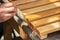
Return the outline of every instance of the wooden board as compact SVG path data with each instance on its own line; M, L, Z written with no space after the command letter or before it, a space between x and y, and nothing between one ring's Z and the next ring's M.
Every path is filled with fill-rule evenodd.
M25 13L27 14L24 13L26 19L30 21L30 22L35 20L40 19L44 17L46 17L57 14L60 14L60 8L54 8L56 9L46 10L48 11L38 12L33 14Z
M32 8L25 10L22 11L25 13L29 13L27 14L31 13L30 14L38 12L40 12L52 9L59 7L60 7L59 3L60 5L60 2L56 2L54 3L53 3L45 5Z
M27 2L23 4L20 3L17 7L22 10L24 10L35 7L43 5L54 2L58 1L60 0L32 0L34 1L30 0L32 2ZM16 4L16 3L15 2L15 4Z
M60 30L60 21L56 22L45 26L39 27L36 29L37 34L41 35L39 36L48 35L50 33Z
M33 28L38 27L43 25L47 25L48 24L56 21L59 20L59 15L60 17L59 13L58 15L53 16L41 19L30 22L33 26Z
M42 5L39 6L39 4L36 6L30 7L32 8L27 8L23 10L22 11L25 17L25 18L27 21L31 29L36 32L39 37L41 36L41 37L49 34L50 33L57 31L60 29L60 4L59 6L60 2L54 2L52 3L51 3L48 4L48 3L45 5L40 6Z
M15 1L12 0L12 1L14 4L19 6L20 5L32 2L36 1L38 0L13 0Z
M33 29L40 27L40 26L49 24L54 22L58 20L60 20L59 15L60 17L60 4L59 6L60 2L54 2L56 3L52 3L45 5L37 7L24 10L23 9L23 13L28 22L29 25L33 25L30 27ZM49 8L50 8L50 9L49 10ZM42 11L41 12L41 10L42 10Z

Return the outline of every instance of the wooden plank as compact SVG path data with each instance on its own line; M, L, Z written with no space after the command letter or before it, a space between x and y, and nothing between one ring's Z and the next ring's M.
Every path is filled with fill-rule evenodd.
M48 24L52 22L54 22L60 19L60 17L59 19L60 14L53 16L41 19L30 22L33 26L33 28L34 28L44 25Z
M12 1L15 5L19 5L32 2L36 1L38 0L14 0L16 1Z
M22 11L25 13L30 13L30 14L39 12L51 9L55 8L60 7L59 3L60 5L60 2L56 2L54 3L53 3L46 5L35 7L30 9L24 10Z
M53 32L60 30L60 24L59 26L60 22L59 20L59 22L53 23L45 26L39 27L36 29L37 35L41 36L46 35Z
M17 6L18 8L22 10L27 9L38 6L43 5L54 2L58 1L60 0L34 0L33 2L24 4L22 5Z
M45 17L52 15L59 14L60 12L60 8L57 8L53 9L41 12L38 12L34 14L28 14L30 13L24 14L26 19L28 19L30 22L35 20L38 19Z

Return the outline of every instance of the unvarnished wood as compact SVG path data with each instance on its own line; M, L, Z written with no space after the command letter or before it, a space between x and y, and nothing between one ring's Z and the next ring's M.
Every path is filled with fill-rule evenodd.
M57 31L60 29L60 6L59 5L60 3L59 2L52 3L44 5L43 6L49 5L49 6L46 7L44 7L44 9L46 9L47 7L52 9L48 9L48 10L39 11L42 10L43 8L41 10L40 7L42 7L42 6L35 6L36 7L28 8L28 9L24 9L24 10L22 10L23 13L24 14L25 18L27 21L30 27L33 31L35 31L39 37L42 37L49 34L48 34ZM50 4L55 4L50 6ZM55 7L55 8L51 8L51 7ZM59 6L58 8L57 6ZM56 7L55 7L56 4Z
M57 14L60 14L60 8L54 8L56 9L46 10L48 11L38 12L33 14L27 13L26 14L24 13L26 20L27 18L30 22L34 20L38 19L49 16Z
M36 20L31 22L31 24L35 27L36 27L47 24L53 22L57 21L58 19L59 21L59 15L60 17L59 13L58 15L45 18Z
M38 31L36 31L40 36L47 35L47 34L55 31L60 30L60 24L59 26L60 22L59 20L58 22L57 22L47 25L40 27L39 26L36 30Z
M57 2L53 3L45 5L32 8L22 11L25 13L34 13L44 11L52 9L59 7L60 7L59 3L60 5L60 2Z
M38 0L14 0L16 1L12 1L15 5L19 5L32 2L36 1Z
M60 0L52 0L54 1L50 0L34 0L34 1L27 3L17 6L19 9L23 10L35 7L42 5L43 5L54 2L59 1Z

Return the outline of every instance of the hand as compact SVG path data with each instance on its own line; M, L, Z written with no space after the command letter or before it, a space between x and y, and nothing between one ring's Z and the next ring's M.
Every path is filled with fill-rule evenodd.
M8 20L16 14L16 10L15 6L11 3L3 3L5 4L1 4L0 7L0 23Z

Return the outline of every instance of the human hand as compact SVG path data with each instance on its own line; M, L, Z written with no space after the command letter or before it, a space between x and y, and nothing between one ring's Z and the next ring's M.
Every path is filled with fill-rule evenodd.
M16 14L16 9L14 5L12 4L14 3L3 3L5 4L1 4L0 7L0 23L8 20Z

